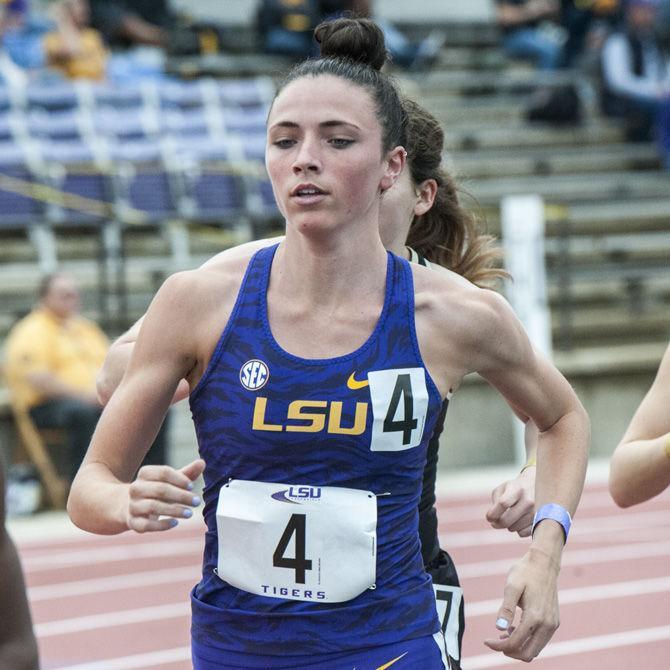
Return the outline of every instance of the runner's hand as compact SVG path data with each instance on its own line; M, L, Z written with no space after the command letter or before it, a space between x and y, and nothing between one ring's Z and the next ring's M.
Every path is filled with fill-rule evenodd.
M192 495L192 484L204 471L205 463L202 459L198 459L180 469L164 466L150 465L140 468L136 479L130 484L127 520L128 528L140 533L167 530L177 525L179 519L192 517L192 507L197 507L201 502L199 497Z
M524 469L515 479L505 482L494 489L491 496L492 500L491 506L486 513L486 518L493 528L501 529L506 528L511 532L516 532L522 537L527 537L531 534L534 511L535 466L529 466Z
M510 569L504 592L503 602L497 614L496 628L506 631L497 639L487 639L483 643L493 650L502 652L506 656L528 662L534 659L548 643L559 625L559 610L557 588L557 580L559 569L557 562L544 552L531 547L524 557ZM514 622L518 607L521 611L516 626Z

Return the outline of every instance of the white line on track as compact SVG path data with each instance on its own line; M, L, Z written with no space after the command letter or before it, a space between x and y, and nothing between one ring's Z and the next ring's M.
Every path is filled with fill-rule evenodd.
M41 555L22 558L24 569L27 573L33 573L84 565L98 565L111 562L134 560L144 558L162 558L192 554L198 561L203 547L203 539L193 540L182 539L169 542L159 542L143 543L139 540L136 544L91 549L81 548L70 551L52 554L46 553Z
M38 638L43 638L111 627L128 625L152 621L157 621L188 616L190 615L190 605L185 599L183 602L126 610L52 621L36 624L34 628Z
M576 521L571 530L571 538L575 536L582 538L617 531L623 531L647 526L651 526L657 529L670 523L670 513L666 511L655 511L635 514L623 514ZM478 531L449 532L444 525L440 524L439 529L446 537L446 547L466 547L508 543L516 541L516 534L505 532L491 528Z
M114 576L56 583L31 587L27 589L29 599L31 603L63 598L130 589L134 589L163 584L174 584L182 582L191 582L196 583L200 577L200 570L198 565L169 569L164 569L138 572Z
M40 638L79 633L83 631L155 621L187 616L190 612L188 602L184 602L119 611L40 623L35 626L36 634ZM559 594L559 602L563 605L658 593L670 591L670 577L610 583L589 587L583 587L561 590ZM500 605L500 598L466 603L467 618L496 613Z
M577 550L571 549L566 550L561 562L563 567L570 565L581 565L598 564L670 555L670 541L649 543L629 544L590 549ZM458 574L462 578L482 577L507 573L512 565L513 559L498 560L461 564L457 565ZM448 541L442 545L448 548Z
M559 601L561 606L565 605L635 596L639 596L670 591L670 577L655 578L603 584L593 586L559 590ZM502 592L500 598L496 599L466 603L466 615L468 619L474 617L492 614L497 612L501 604Z
M545 648L533 664L540 666L543 659L553 658L627 646L637 645L670 639L670 626L661 626L661 627L632 630L611 634L575 639L552 643ZM519 661L504 656L500 654L485 654L464 659L463 666L465 670L480 670L514 664L526 666Z
M442 497L437 501L437 508L439 517L448 521L454 521L461 522L480 519L484 519L486 511L490 506L489 501L483 501L478 503L462 504L451 503L448 498ZM616 507L609 493L605 492L585 492L580 501L579 506L580 516L585 510L602 509L608 509L615 511Z
M670 625L653 628L640 629L610 634L551 643L534 663L541 664L542 659L546 659L626 646L636 645L670 639ZM190 659L190 650L187 646L179 648L81 664L59 667L54 670L133 670ZM520 664L520 662L498 654L485 654L464 659L464 670L484 670L505 665Z
M187 661L191 659L191 652L189 647L178 648L123 657L119 658L60 667L53 670L133 670L156 666L163 667L164 664L169 664L183 661Z
M37 602L119 590L126 588L138 588L149 585L195 581L199 578L200 565L195 563L191 566L126 573L114 576L53 583L28 588L30 602ZM562 559L563 566L595 564L657 557L670 555L670 541L662 542L655 541L636 544L613 545L608 547L583 550L575 550L569 545ZM493 576L507 573L512 565L514 558L470 563L458 562L458 570L460 577L471 578ZM443 546L448 546L448 536L444 538Z
M192 554L198 558L203 546L203 539L176 539L171 541L143 543L140 538L137 543L114 546L87 548L80 548L58 553L45 552L38 555L29 555L22 558L25 571L30 574L69 567L126 561L144 558L163 558L172 556ZM573 532L578 536L592 536L596 534L638 528L644 525L649 525L657 528L668 523L669 516L666 511L606 517L576 523ZM492 529L481 531L447 533L445 547L463 547L510 543L518 542L517 535Z

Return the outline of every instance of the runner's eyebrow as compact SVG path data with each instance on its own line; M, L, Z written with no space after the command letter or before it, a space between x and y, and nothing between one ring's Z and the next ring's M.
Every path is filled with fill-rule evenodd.
M352 128L356 130L360 130L360 127L353 123L342 120L333 119L322 122L318 124L320 128L330 128L344 126ZM300 124L290 121L280 121L270 126L269 130L271 131L276 128L300 128Z

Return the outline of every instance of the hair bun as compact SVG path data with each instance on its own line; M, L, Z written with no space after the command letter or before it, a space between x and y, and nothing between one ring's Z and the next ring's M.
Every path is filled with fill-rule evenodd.
M343 58L363 63L379 71L388 60L388 56L383 33L379 26L372 20L363 18L341 18L336 20L321 22L314 31L315 40L320 44L320 54L322 58Z

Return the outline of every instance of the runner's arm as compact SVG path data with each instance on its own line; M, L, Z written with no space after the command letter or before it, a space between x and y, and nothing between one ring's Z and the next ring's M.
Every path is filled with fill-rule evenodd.
M96 389L100 403L106 405L119 384L127 368L144 319L144 314L133 326L112 343L96 381ZM258 240L240 245L220 252L202 264L201 269L212 269L218 267L222 262L238 256L248 256L256 250L280 242L282 237ZM190 391L188 383L183 379L179 384L171 402L176 403L187 397Z
M535 484L537 447L539 436L537 427L534 422L526 417L518 416L521 420L525 419L524 428L524 439L526 451L526 463L514 478L504 482L493 490L491 496L491 505L484 516L494 529L507 529L511 532L517 532L520 537L527 537L531 535L533 517L535 509Z
M143 468L137 481L133 480L143 458L155 438L180 380L188 376L196 364L198 351L193 326L199 314L207 312L198 297L198 279L191 273L181 273L168 278L154 299L142 324L127 372L103 412L82 465L74 480L68 501L68 511L74 523L85 530L102 534L119 533L132 527L136 530L164 530L170 528L194 499L189 490L190 481L200 474L202 461L183 472L167 466L149 466L150 484L145 484L147 469ZM133 524L137 517L144 517L145 524Z
M511 405L534 422L538 429L537 468L535 499L538 508L547 503L559 504L573 516L583 489L589 443L589 423L587 415L572 388L556 368L533 349L522 326L505 300L493 292L482 292L480 296L475 322L469 325L475 333L473 362L477 371L502 394ZM507 622L507 631L502 640L486 640L488 646L511 657L527 661L535 657L547 643L558 626L557 578L565 539L562 526L548 519L537 526L528 553L510 570L498 619ZM522 610L521 620L512 628L517 606Z
M645 501L657 495L670 486L670 413L668 409L670 402L670 346L668 346L659 367L655 380L633 417L620 443L616 448L611 460L609 484L610 493L617 504L626 507Z

